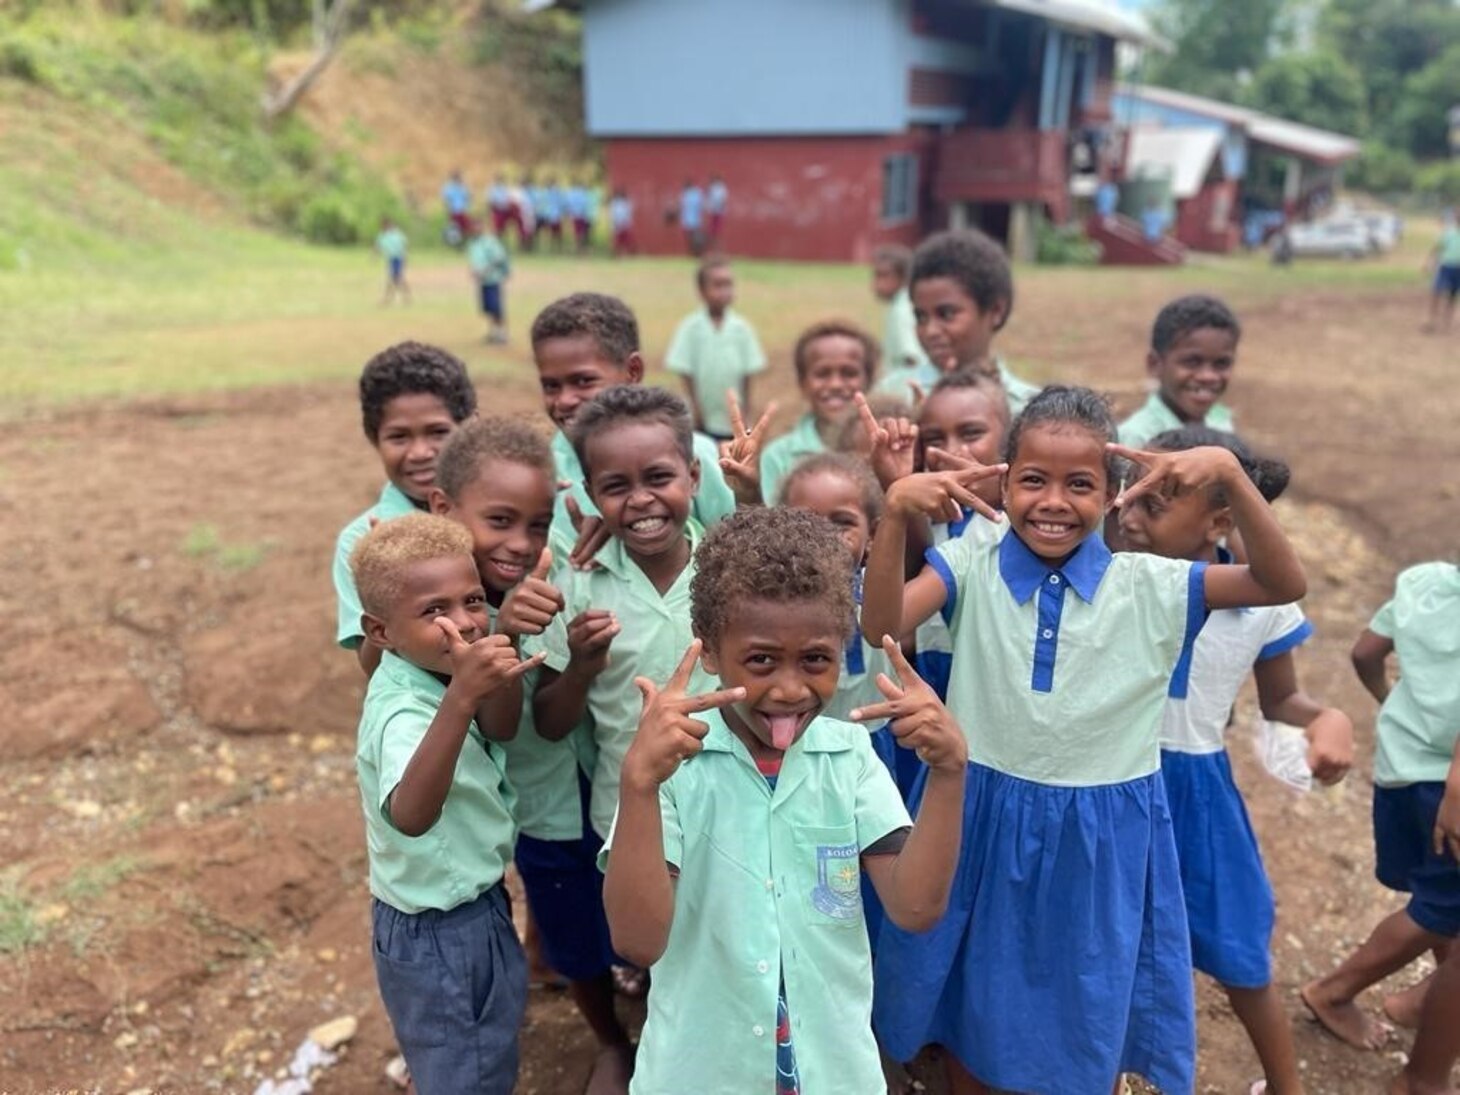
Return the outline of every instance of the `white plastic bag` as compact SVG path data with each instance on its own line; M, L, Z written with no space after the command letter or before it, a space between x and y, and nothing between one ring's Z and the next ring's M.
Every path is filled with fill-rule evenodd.
M1258 718L1254 744L1259 761L1267 771L1281 782L1299 792L1309 792L1313 786L1313 776L1307 761L1309 743L1305 732L1302 728Z

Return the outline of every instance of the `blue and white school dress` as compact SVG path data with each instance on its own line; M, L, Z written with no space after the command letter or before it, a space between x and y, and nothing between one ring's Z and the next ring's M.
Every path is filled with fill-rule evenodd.
M1270 943L1274 920L1274 898L1242 797L1234 782L1223 738L1235 697L1254 664L1286 653L1305 641L1314 630L1296 605L1212 611L1188 656L1184 655L1171 679L1161 725L1161 761L1173 822L1190 931L1193 966L1227 986L1258 989L1271 983Z
M1121 1072L1138 1073L1172 1095L1194 1087L1195 1025L1188 931L1171 820L1160 770L1158 728L1170 674L1204 622L1204 565L1136 553L1112 556L1097 533L1087 538L1059 569L1049 567L1012 532L995 543L953 540L927 554L948 587L945 612L956 651L948 705L966 734L970 750L961 853L947 912L931 931L914 935L885 924L876 957L874 1027L891 1057L908 1061L926 1044L941 1043L986 1085L1033 1095L1105 1095Z
M941 616L933 616L918 626L915 633L916 655L914 665L922 679L930 685L941 699L946 702L952 662L952 645L948 627ZM970 535L980 542L992 542L1002 537L1009 527L1006 521L992 522L972 509L965 509L961 518L953 522L938 522L931 525L932 547L936 548L950 541Z

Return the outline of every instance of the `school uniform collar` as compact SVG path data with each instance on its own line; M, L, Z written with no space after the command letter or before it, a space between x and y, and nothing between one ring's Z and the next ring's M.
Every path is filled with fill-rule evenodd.
M628 554L621 541L616 537L612 537L593 559L603 569L621 579L629 580L636 576L643 581L647 582L640 567ZM683 533L689 541L691 560L704 533L702 526L692 517L686 520Z
M1038 589L1053 575L1058 575L1087 603L1091 602L1113 557L1098 530L1086 537L1060 568L1052 567L1028 548L1017 534L1004 535L999 544L999 572L1010 592L1019 604L1028 603Z
M435 674L412 663L391 651L385 650L375 674L415 693L421 694L438 703L444 697L447 685Z

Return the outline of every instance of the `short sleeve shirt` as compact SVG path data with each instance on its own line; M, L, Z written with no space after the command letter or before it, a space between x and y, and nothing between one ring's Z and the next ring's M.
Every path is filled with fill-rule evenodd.
M628 198L617 198L610 199L609 206L610 218L612 225L615 229L622 229L627 227L632 223L633 215L633 208L632 203Z
M701 308L682 320L675 331L666 356L666 367L670 372L690 378L706 431L719 436L731 436L733 429L726 402L726 390L734 390L743 404L745 400L745 380L766 368L766 358L753 327L735 311L727 309L717 327L706 309Z
M919 670L938 691L940 682L945 682L949 679L953 654L952 639L946 622L941 614L935 614L917 626L915 633L915 643ZM932 549L959 538L970 537L977 542L995 542L1005 534L1009 527L1007 521L994 522L971 510L967 510L958 522L937 522L930 525Z
M704 192L697 187L685 188L681 195L679 215L681 227L686 230L693 230L701 228L703 216Z
M551 532L551 543L555 556L566 558L577 538L566 506L570 494L585 516L598 516L599 512L587 493L584 471L570 440L559 430L550 443L558 479L571 485L557 492ZM700 465L700 483L691 507L691 516L703 528L708 528L733 513L737 505L734 493L725 479L719 463L719 450L715 442L706 435L696 432L693 438L693 453Z
M578 726L563 739L550 741L537 734L532 712L532 700L539 684L540 671L532 671L523 676L523 708L515 738L499 744L504 754L506 773L516 799L516 818L520 834L547 841L573 841L583 836L580 775L592 778L596 753L589 725ZM566 620L560 612L542 635L524 636L519 646L524 659L544 649L566 649ZM563 580L555 574L555 583Z
M1034 397L1042 391L1042 387L1024 380L1013 373L1001 359L997 363L998 376L1005 390L1011 417L1017 416Z
M868 642L860 631L860 615L862 600L863 576L860 572L855 576L853 594L858 616L858 624L844 646L840 676L834 698L827 704L822 713L829 718L845 720L857 708L882 701L884 697L876 684L878 673L884 673L895 680L896 676L881 645ZM868 725L867 730L877 729L876 725Z
M398 228L391 228L380 233L376 240L376 246L381 255L388 259L399 259L404 258L407 252L407 239L403 231Z
M1183 649L1195 639L1205 617L1204 564L1137 553L1110 554L1098 532L1088 537L1058 569L1034 554L1012 530L992 544L964 537L928 551L928 561L944 581L947 596L942 613L952 635L954 655L947 705L968 738L970 760L1017 777L1047 785L1082 786L1115 784L1147 776L1159 769L1159 725L1170 679Z
M337 538L332 570L333 581L337 597L337 617L336 640L338 645L347 649L358 648L364 637L361 621L363 613L350 564L350 556L356 544L369 531L371 518L384 521L418 511L413 501L392 483L387 482L375 504L346 525Z
M1445 226L1439 241L1439 264L1446 266L1460 266L1460 226L1452 224Z
M669 680L692 640L689 587L695 570L692 561L662 597L615 538L598 553L596 569L566 573L560 585L566 605L562 616L569 621L588 608L614 612L622 628L611 644L609 663L588 688L587 709L596 748L589 818L600 837L607 834L616 809L622 763L638 727L643 702L633 679L641 675L661 685ZM561 673L570 658L565 631L548 635L546 666ZM696 692L715 688L715 679L697 666L689 687ZM693 521L685 529L693 548L702 534Z
M1399 663L1399 679L1380 708L1376 730L1375 782L1382 786L1400 786L1421 782L1442 782L1447 778L1460 728L1460 568L1449 562L1431 562L1412 567L1399 574L1393 598L1380 608L1368 626L1371 631L1392 640Z
M1161 397L1159 393L1153 392L1139 409L1119 425L1119 435L1121 444L1131 447L1142 447L1159 434L1172 430L1180 429L1185 424ZM1219 403L1210 408L1203 423L1208 428L1231 432L1234 427L1233 417L1229 408Z
M904 287L900 289L887 304L884 323L883 358L890 374L899 369L933 368L927 358L917 337L914 311L908 290Z
M509 256L504 246L496 236L480 235L471 240L467 248L467 261L472 272L484 285L498 285L507 278L510 267Z
M368 844L370 890L374 897L400 911L413 914L433 909L449 910L474 899L501 881L515 842L514 806L500 747L484 738L474 721L469 727L440 816L427 832L414 838L401 833L390 820L387 804L440 707L446 686L436 677L387 651L369 683L358 733L356 763Z
M442 198L449 212L453 214L463 213L469 210L471 198L469 189L461 182L453 179L448 181L442 188Z
M685 1092L769 1092L775 1089L777 989L783 981L803 1092L883 1095L887 1090L870 1024L872 992L871 959L861 897L861 852L911 822L894 784L862 727L819 716L787 752L773 791L717 710L703 716L709 727L702 752L684 763L660 789L665 858L677 871L674 916L665 953L653 967L653 982L631 1090L636 1095L681 1095Z
M1161 721L1161 749L1190 754L1215 753L1225 749L1225 732L1232 706L1254 664L1275 658L1294 649L1312 635L1313 627L1297 605L1215 610L1211 612L1190 650L1179 659L1170 681Z
M762 495L768 504L777 504L782 483L797 462L805 457L829 451L821 437L814 415L807 414L802 416L792 430L768 443L761 452L760 466Z

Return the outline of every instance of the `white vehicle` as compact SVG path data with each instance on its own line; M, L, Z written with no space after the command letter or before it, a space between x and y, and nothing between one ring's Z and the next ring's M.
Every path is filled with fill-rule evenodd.
M1403 222L1400 216L1392 212L1381 210L1366 210L1359 214L1368 230L1372 246L1376 251L1385 252L1393 249L1402 239Z
M1375 249L1368 225L1358 216L1326 218L1317 222L1292 224L1274 238L1274 248L1285 247L1289 256L1294 258L1339 257L1355 259L1367 256Z

